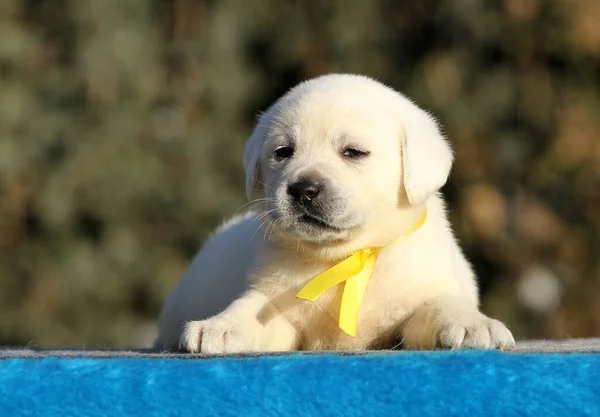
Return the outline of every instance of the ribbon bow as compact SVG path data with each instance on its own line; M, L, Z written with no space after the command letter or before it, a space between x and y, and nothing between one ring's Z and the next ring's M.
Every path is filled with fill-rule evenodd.
M364 249L356 252L349 257L313 278L308 284L297 293L296 298L304 299L313 302L329 289L345 281L340 307L339 322L340 329L352 337L356 337L358 313L379 252L383 247ZM426 209L415 226L405 235L400 238L397 242L418 230L425 222L427 214Z

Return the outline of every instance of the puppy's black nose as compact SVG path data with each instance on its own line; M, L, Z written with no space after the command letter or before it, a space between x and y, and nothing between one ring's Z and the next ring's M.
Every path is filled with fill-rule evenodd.
M295 200L306 201L310 201L317 197L322 188L321 183L313 179L308 179L304 178L288 186L288 192Z

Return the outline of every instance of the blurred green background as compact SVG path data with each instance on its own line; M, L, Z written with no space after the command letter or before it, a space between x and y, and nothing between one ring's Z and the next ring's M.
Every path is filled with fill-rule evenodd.
M484 311L507 322L518 338L600 337L600 2L596 0L275 1L127 0L0 0L0 345L143 346L151 343L161 302L213 227L245 204L241 152L257 113L298 81L328 72L353 72L371 75L405 93L439 117L455 147L457 157L450 183L445 188L454 227L480 278Z

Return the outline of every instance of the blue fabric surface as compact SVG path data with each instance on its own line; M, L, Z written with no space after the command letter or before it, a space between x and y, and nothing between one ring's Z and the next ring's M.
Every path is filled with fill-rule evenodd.
M175 358L76 358L10 359L0 360L0 416L200 416L494 416L600 416L600 354L505 354L497 352L457 351L453 352L405 352L351 356L299 354L248 358L179 359Z

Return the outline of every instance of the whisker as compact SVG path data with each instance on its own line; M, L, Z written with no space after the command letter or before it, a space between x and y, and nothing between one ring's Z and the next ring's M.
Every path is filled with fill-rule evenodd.
M269 238L267 239L271 239L272 238L272 234L274 230L277 223L280 219L276 219L271 225L272 225L271 230L269 234Z
M258 232L267 221L263 221L257 228L252 235L250 240L252 241L257 232Z
M272 209L267 211L266 211L262 213L258 216L257 215L257 220L259 220L263 219L272 213L276 211L276 209Z
M239 208L239 209L243 209L253 204L259 204L265 202L271 201L271 198L267 197L263 198L255 199L246 203Z

